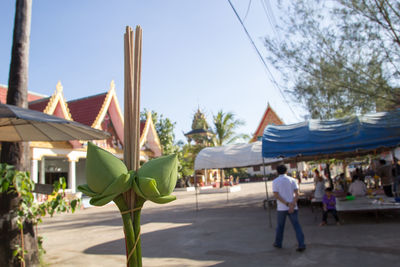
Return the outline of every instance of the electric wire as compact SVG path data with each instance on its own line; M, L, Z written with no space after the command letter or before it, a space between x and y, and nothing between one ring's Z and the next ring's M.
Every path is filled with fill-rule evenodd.
M275 87L277 89L278 89L283 99L289 108L292 113L296 118L298 121L299 119L297 115L294 111L289 103L285 97L283 92L279 85L276 81L273 75L265 61L259 50L255 44L251 36L247 30L247 29L232 3L231 0L228 0L228 1L236 16L243 28L252 45L256 52L259 58L263 64L265 68L265 69L269 75L269 78L272 83Z
M284 42L280 35L277 21L274 15L272 7L270 4L269 0L260 0L262 5L268 21L273 30L274 33L279 44L285 43ZM294 75L290 75L289 79L293 81L295 81L295 78L292 76Z
M273 12L273 10L270 4L269 0L262 0L260 1L264 1L265 4L267 9L267 10L271 11L269 13L272 21L274 25L276 25L277 27L278 24Z
M249 0L249 2L246 13L245 14L243 21L245 21L249 13L249 12L251 5L252 0Z
M276 24L277 26L276 20L272 19L273 15L272 14L271 15L272 11L270 6L267 7L267 3L263 0L260 0L261 3L265 14L270 25L275 35L280 43L281 43L281 39L276 29Z

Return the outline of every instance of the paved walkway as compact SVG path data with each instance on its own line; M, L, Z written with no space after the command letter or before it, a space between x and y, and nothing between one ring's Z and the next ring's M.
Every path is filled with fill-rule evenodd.
M283 249L276 249L272 247L275 223L275 210L271 211L273 227L269 228L268 213L262 208L262 202L265 198L265 183L250 183L241 185L242 191L228 194L228 203L226 193L210 194L202 194L198 196L199 210L196 211L196 200L194 192L176 192L178 200L166 205L158 205L146 201L142 214L142 249L144 266L319 266L400 266L400 214L386 214L380 218L380 222L376 224L374 215L368 214L345 215L341 218L344 223L340 226L333 226L333 220L329 217L331 224L325 227L318 227L320 216L316 219L309 206L300 207L300 220L306 237L307 251L300 253L295 251L296 245L295 235L289 222L287 222ZM117 207L111 204L104 207L95 207L81 210L74 214L61 214L51 218L47 218L39 228L39 234L45 237L44 244L46 251L45 260L49 265L62 267L71 266L125 266L125 249L123 237L122 223ZM306 189L309 185L303 183L302 188Z

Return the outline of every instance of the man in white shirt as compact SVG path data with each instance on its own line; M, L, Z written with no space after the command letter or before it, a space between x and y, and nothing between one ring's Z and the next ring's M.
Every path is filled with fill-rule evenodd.
M291 222L296 233L296 237L298 242L298 246L297 251L301 252L305 250L304 237L300 224L298 220L298 209L297 205L298 195L298 185L296 180L286 175L287 169L285 165L280 165L276 168L279 175L273 182L273 190L275 198L277 201L277 224L275 241L273 246L278 248L282 248L283 236L286 218L288 216Z
M349 189L349 193L354 196L365 196L367 191L367 189L365 183L361 181L357 175L355 175L353 176L354 182L350 185Z

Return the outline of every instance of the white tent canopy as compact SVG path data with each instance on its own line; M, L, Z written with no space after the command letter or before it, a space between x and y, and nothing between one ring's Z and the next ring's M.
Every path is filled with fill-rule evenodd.
M194 167L195 170L208 169L212 169L235 168L262 165L265 163L269 163L281 161L281 159L277 158L264 158L264 162L263 160L261 150L262 145L261 141L257 141L249 144L239 144L216 147L208 147L201 150L198 154L195 160ZM268 192L268 187L266 179L265 181L267 201L269 199ZM269 219L270 227L272 227L270 211L268 207L269 213ZM197 189L196 191L196 197L197 195ZM197 196L196 199L197 202Z
M243 167L262 165L263 161L261 151L261 140L253 143L247 144L238 144L216 147L208 147L201 150L196 157L194 166L195 170L208 169L213 169ZM280 159L264 159L264 163L272 163L270 162L280 161Z

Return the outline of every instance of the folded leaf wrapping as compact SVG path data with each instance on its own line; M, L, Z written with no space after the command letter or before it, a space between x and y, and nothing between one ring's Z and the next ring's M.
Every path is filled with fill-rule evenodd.
M137 172L129 171L123 162L107 151L88 141L88 146L86 164L86 174L87 184L78 186L80 191L91 197L90 204L97 206L105 205L119 195L127 191L133 187L134 191L143 199L152 201L159 204L167 203L176 199L175 196L170 195L175 188L177 177L177 165L178 163L176 155L170 155L157 158L145 163Z

